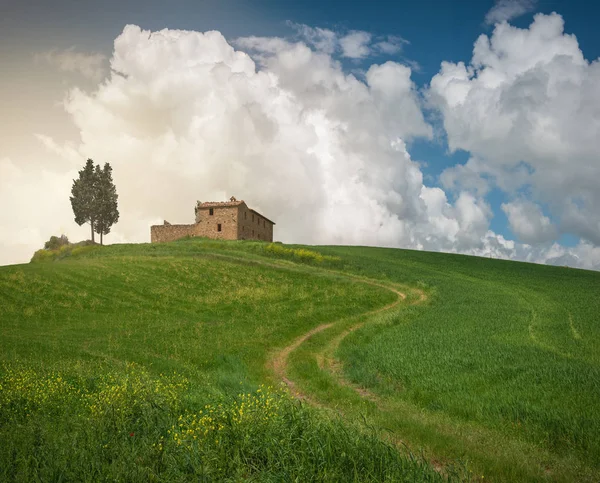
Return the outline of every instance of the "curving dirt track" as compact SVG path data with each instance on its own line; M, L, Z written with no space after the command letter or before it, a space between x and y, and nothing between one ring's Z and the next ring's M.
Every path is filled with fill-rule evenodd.
M378 398L369 391L350 382L344 378L341 363L333 358L334 353L345 337L364 326L368 321L363 321L347 329L333 338L325 348L316 356L319 367L328 372L335 378L338 384L351 388L362 397L375 402ZM289 378L287 372L289 355L306 341L316 334L335 326L335 322L330 322L312 329L296 339L292 343L275 354L269 362L269 366L279 380L285 383L293 395L314 405L320 406L320 404L298 389L297 385ZM366 280L358 277L346 276L356 281L383 288L393 292L398 296L395 301L385 306L363 314L365 316L370 317L393 309L406 299L406 294L393 287L374 280ZM419 290L419 299L412 303L422 303L427 297L423 291Z

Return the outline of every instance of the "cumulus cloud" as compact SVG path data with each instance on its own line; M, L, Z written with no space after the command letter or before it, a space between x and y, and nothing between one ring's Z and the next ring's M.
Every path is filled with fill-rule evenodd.
M344 57L356 59L363 59L371 55L395 55L401 52L405 44L410 44L407 40L397 35L383 35L375 36L370 33L362 31L353 31L342 33L327 29L300 24L289 21L286 24L295 30L299 39L309 46L318 51L331 55L339 53ZM417 62L405 60L411 67L418 66ZM251 45L250 37L246 39L246 46ZM273 40L273 38L263 38L267 40Z
M122 218L114 233L120 239L147 241L150 225L165 218L173 222L190 222L195 199L216 200L235 195L277 221L277 237L287 241L319 243L357 243L460 251L482 249L491 213L484 201L468 193L460 193L455 204L449 203L442 189L424 187L422 173L407 151L405 142L417 137L431 138L433 129L424 120L410 68L394 62L372 65L361 80L346 72L332 56L305 43L257 37L239 39L237 43L251 49L261 60L261 69L248 54L234 49L220 33L167 30L152 33L129 25L115 41L111 76L92 93L73 88L64 104L81 133L80 153L101 162L111 162L120 196ZM53 153L61 149L51 138L38 137ZM73 146L63 146L65 158L73 157Z
M328 54L312 50L305 43L255 37L239 39L237 44L252 48L262 59L263 68L259 71L249 55L233 49L217 31L205 33L167 30L151 33L129 25L115 42L112 77L93 94L73 89L65 106L82 132L82 149L114 164L115 181L122 184L120 195L123 230L131 231L132 218L149 220L159 217L180 221L196 199L223 199L234 193L276 220L280 236L296 241L395 244L410 240L409 224L418 222L425 208L419 194L422 187L422 175L405 150L404 140L431 135L431 128L424 120L409 68L392 62L370 66L364 82L344 73L340 65ZM147 225L140 236L132 231L129 235L147 239Z
M373 44L373 48L378 51L384 54L391 55L397 54L401 52L404 44L408 44L408 41L399 36L390 36L392 35L381 38L377 42Z
M508 217L509 225L514 234L523 242L529 244L536 244L550 241L556 238L557 234L557 230L548 217L543 214L540 207L529 201L513 201L515 202L504 203L500 206Z
M74 47L60 51L56 49L36 54L35 57L36 61L44 61L54 66L62 71L79 74L88 79L94 81L100 80L106 74L106 56L99 53L91 53L79 52Z
M192 222L195 200L224 200L233 194L277 222L275 236L282 241L333 244L358 244L403 247L542 261L569 255L580 265L599 259L588 245L565 251L559 246L552 253L505 239L489 230L492 211L480 192L455 184L451 201L442 188L424 185L422 172L407 151L406 142L416 138L432 138L432 128L423 117L420 94L411 79L411 69L394 61L371 65L360 79L344 71L341 63L324 48L301 41L260 37L238 38L235 49L220 33L167 30L152 33L129 24L115 41L110 75L92 91L71 89L64 104L82 139L77 145L62 143L41 133L38 137L51 154L63 160L59 170L34 176L9 161L3 162L1 203L22 199L17 191L6 192L5 186L31 186L31 192L44 193L44 207L1 220L3 227L41 226L53 232L32 236L32 251L63 225L73 226L68 194L73 177L88 156L99 163L110 162L119 195L121 219L107 240L138 242L149 241L149 226L165 219L178 224ZM42 220L51 218L52 226Z
M534 10L538 0L496 0L495 4L487 13L485 17L485 22L489 25L511 20L521 16Z
M548 246L531 247L525 244L520 251L522 254L521 259L531 262L551 265L575 267L592 270L600 270L600 247L598 247L586 242L581 242L573 247L565 247L555 243Z
M370 53L369 45L373 36L370 33L362 31L352 31L340 39L340 43L342 51L342 56L355 59L361 59L367 57Z
M441 173L440 178L441 185L446 189L452 191L465 191L477 194L482 197L486 195L490 188L490 183L488 180L489 173L484 169L482 170L479 161L475 158L471 158L463 165L459 164L446 169Z
M301 39L311 46L318 50L330 55L335 53L339 46L339 35L335 32L331 30L317 27L311 27L304 24L300 24L289 21L286 23L297 32Z
M505 23L498 24L490 37L482 35L475 42L471 64L443 62L440 72L430 81L429 99L441 112L451 152L460 149L468 151L478 160L476 164L450 170L443 179L449 185L473 184L478 176L492 181L511 196L524 189L531 193L532 201L546 205L553 218L557 220L559 233L571 233L595 245L600 245L600 192L597 187L600 176L600 92L597 87L600 83L600 61L588 62L579 47L575 36L564 33L563 18L558 14L544 15L538 14L528 29L520 29Z

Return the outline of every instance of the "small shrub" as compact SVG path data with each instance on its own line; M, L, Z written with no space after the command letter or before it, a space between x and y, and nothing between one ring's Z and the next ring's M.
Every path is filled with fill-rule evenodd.
M68 242L66 244L59 244L56 248L48 249L50 248L41 249L35 252L29 263L32 263L61 260L68 257L81 255L89 252L101 246L89 240L82 241L74 244L69 243L68 240L64 235L59 239L56 237L52 237L50 241L45 243L47 247L49 245L53 238L60 240L64 238Z
M55 236L51 236L49 240L44 244L44 249L49 250L54 250L58 249L63 246L69 244L69 241L66 235L65 236L64 234L59 237Z
M31 263L50 261L54 260L56 254L52 251L44 249L40 249L35 252L30 262Z

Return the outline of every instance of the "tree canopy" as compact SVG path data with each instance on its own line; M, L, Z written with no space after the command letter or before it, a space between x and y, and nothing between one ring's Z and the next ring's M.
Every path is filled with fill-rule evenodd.
M112 225L118 221L119 215L117 204L118 197L112 177L112 167L107 162L102 170L99 165L94 166L93 159L88 159L84 167L79 173L79 177L73 181L70 200L75 217L75 222L79 225L89 222L91 230L91 240L95 242L94 233L100 234L102 244L103 235L108 234Z
M116 188L113 182L112 175L112 168L109 163L105 163L103 170L97 165L95 170L96 182L96 198L97 212L96 221L94 229L100 236L101 243L102 245L103 235L110 233L111 226L117 222L119 217L119 213L117 205L118 196L116 192Z

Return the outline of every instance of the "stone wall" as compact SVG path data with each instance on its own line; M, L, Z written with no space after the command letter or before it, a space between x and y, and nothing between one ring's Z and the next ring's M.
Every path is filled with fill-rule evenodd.
M251 239L273 242L273 224L268 220L252 210L251 210L244 204L239 207L238 239Z
M230 206L220 206L216 203L212 206L205 206L199 205L196 209L196 224L184 225L172 225L165 221L164 225L151 226L151 243L173 241L188 236L196 236L227 240L252 240L273 241L273 223L251 209L243 202L226 203Z
M199 236L217 239L234 240L238 239L237 218L238 220L238 206L232 206L228 207L203 207L198 209L196 215L196 224L194 230L194 235ZM210 210L213 210L212 215L210 214Z
M178 225L167 224L163 225L159 225L151 226L151 241L152 243L173 241L188 236L194 236L195 225Z

